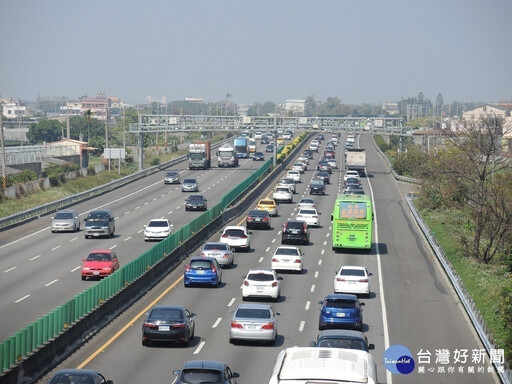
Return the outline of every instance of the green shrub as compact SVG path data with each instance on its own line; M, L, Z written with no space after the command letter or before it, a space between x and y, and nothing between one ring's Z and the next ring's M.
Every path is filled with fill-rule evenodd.
M7 177L7 187L28 182L30 181L37 180L39 177L37 173L31 170L24 170L23 172Z
M512 346L512 329L509 324L512 324L512 280L509 278L506 285L503 286L501 290L499 306L499 316L501 319L504 331L505 345ZM508 361L512 360L512 348L505 348L505 357Z
M158 157L153 158L150 162L150 165L153 166L159 165L160 163L160 158Z

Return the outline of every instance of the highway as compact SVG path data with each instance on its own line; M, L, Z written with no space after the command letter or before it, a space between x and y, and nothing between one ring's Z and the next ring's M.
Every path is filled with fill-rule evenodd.
M0 289L2 293L0 297L0 339L5 339L68 300L94 283L95 281L81 281L80 276L82 261L93 249L114 249L119 258L121 266L134 259L155 244L143 241L143 228L151 219L164 217L170 219L176 230L203 212L185 212L184 201L189 193L182 193L179 185L164 185L163 180L165 173L171 169L180 171L181 179L194 176L198 179L201 192L207 197L209 207L217 204L225 193L261 166L261 162L243 160L238 168L216 168L216 157L214 167L206 171L196 170L189 172L186 161L174 167L164 170L108 193L80 203L72 207L78 211L82 220L81 231L76 233L50 233L51 216L47 216L5 231L0 232ZM83 219L91 209L108 208L116 215L116 235L110 239L85 239L83 233L84 224Z
M84 345L75 353L38 382L42 383L59 369L79 367L98 370L115 383L169 383L174 379L173 370L179 369L184 361L194 359L213 359L227 362L234 371L239 373L238 383L259 384L268 382L277 355L284 347L305 346L318 334L318 301L333 291L334 272L342 265L364 265L372 274L372 295L364 301L364 330L376 349L372 352L377 362L379 383L496 383L493 375L486 373L437 373L436 350L447 349L452 356L455 349L467 349L471 358L471 351L482 348L455 294L421 235L388 168L378 154L369 135L362 135L359 144L368 151L367 176L363 181L364 189L373 196L375 203L375 229L374 244L371 253L351 252L334 253L331 249L330 216L337 193L341 190L343 179L341 169L334 172L326 196L316 196L321 214L321 228L311 229L311 245L303 246L305 271L301 274L282 274L281 299L271 305L279 312L278 339L274 346L255 343L231 345L228 340L231 313L241 301L240 289L242 278L250 268L270 268L271 255L280 242L280 231L285 221L296 216L296 203L303 195L307 196L306 187L313 174L312 168L318 159L317 155L304 175L293 204L279 204L279 217L272 218L273 230L253 230L251 241L252 249L249 253L236 253L235 268L223 270L223 284L218 288L183 288L182 276L184 263L169 275L157 286ZM155 304L182 304L196 314L195 339L186 347L164 344L147 347L141 346L141 328L145 313ZM143 222L153 217L167 216L175 222L184 217L167 213L184 203L175 199L163 209L160 200L168 198L155 183L155 192L150 188L140 197L129 198L115 207L119 220L118 229L124 240L114 239L120 248L126 237L136 235ZM409 375L389 375L381 362L386 347L400 343L409 348L416 362L418 351L428 351L432 354L430 367L435 367L436 372L419 373L417 369ZM131 212L148 209L142 222L130 223ZM200 177L202 185L210 186L215 181L208 175L221 170L210 170ZM60 289L69 289L74 285L80 286L79 275L71 273L72 281ZM227 190L227 186L217 186L210 196ZM28 282L22 286L37 292L37 285ZM128 196L143 185L122 192L122 196ZM78 264L74 261L62 269L67 272ZM342 143L337 150L338 163L342 157ZM155 179L144 182L148 186L159 181ZM47 231L41 237L56 238ZM137 242L130 245L143 243L139 232ZM242 169L251 168L251 164L243 164ZM219 240L216 235L204 240ZM82 251L90 249L87 241ZM232 224L243 222L242 216ZM100 240L102 245L112 240ZM17 292L17 297L22 297L24 292ZM465 366L475 365L469 361ZM271 193L270 187L264 195ZM40 247L34 246L32 252Z

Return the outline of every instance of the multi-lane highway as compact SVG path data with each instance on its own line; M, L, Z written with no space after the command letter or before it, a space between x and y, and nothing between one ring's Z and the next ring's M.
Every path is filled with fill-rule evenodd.
M235 268L223 270L223 283L220 288L184 288L182 280L183 264L152 290L39 382L43 381L58 369L76 367L96 369L116 383L168 383L173 380L172 369L179 369L184 361L194 359L213 359L227 362L240 376L237 383L258 384L268 382L278 352L285 347L306 346L318 333L318 301L333 291L334 272L342 265L364 265L373 274L371 297L364 300L364 330L376 349L372 352L378 364L379 382L410 383L488 383L496 381L490 373L449 372L448 367L461 365L436 362L436 350L447 350L452 363L455 350L469 350L469 360L463 367L477 366L471 363L472 351L482 349L452 289L420 234L403 200L398 186L374 147L370 136L360 136L360 146L367 148L368 154L367 178L363 178L364 189L373 196L375 203L375 229L374 245L370 253L350 252L334 253L331 249L330 215L337 193L342 189L343 175L340 169L334 172L326 196L317 197L321 217L320 228L311 229L311 245L303 246L305 271L301 274L282 274L281 300L271 305L279 312L278 338L276 345L250 344L231 345L228 341L231 313L241 301L242 276L251 268L270 268L271 254L280 243L280 230L286 220L295 217L297 200L304 195L319 154L303 177L293 204L279 204L279 217L272 219L273 230L253 230L250 253L236 253ZM9 282L2 282L2 289L8 289L9 300L2 295L2 313L25 311L15 305L31 302L26 308L37 307L37 301L44 301L45 308L55 306L62 296L69 297L71 292L61 292L81 285L78 273L70 271L77 267L83 254L97 243L103 247L118 245L117 254L139 254L144 248L140 231L144 222L153 217L168 217L176 223L185 222L189 216L183 214L182 193L167 187L156 177L121 191L115 199L127 196L111 207L119 217L116 231L120 237L110 240L86 241L79 235L50 235L48 229L25 239L19 234L19 242L5 248L13 247L7 260L13 265L21 252L25 257L10 273L39 259L29 260L38 254L45 254L49 260L60 250L58 262L48 264L41 272L42 280L27 272L18 278L10 277L12 285L23 279L17 289L9 291ZM145 313L155 304L183 304L197 315L195 337L187 348L166 344L149 347L141 346L141 328ZM432 372L419 373L417 368L411 375L389 375L381 362L386 348L395 344L402 344L409 348L418 364L417 353L430 352ZM218 183L220 173L227 175L233 170L211 170L200 174L201 189L213 187L205 192L211 200L230 188L232 181ZM254 167L249 161L231 175L236 180ZM22 288L32 295L14 305L13 299L27 294ZM80 208L82 213L95 206L91 200ZM52 278L60 280L46 288L43 283ZM343 144L337 150L337 159L341 163ZM142 209L145 213L138 216L132 215ZM219 240L216 235L204 240ZM66 265L59 270L56 265L61 263ZM61 242L45 243L56 238ZM444 375L437 367L445 367ZM1 266L8 270L10 263ZM144 187L148 189L132 195ZM232 223L243 222L242 217ZM47 297L58 294L60 298ZM104 197L105 203L112 199Z

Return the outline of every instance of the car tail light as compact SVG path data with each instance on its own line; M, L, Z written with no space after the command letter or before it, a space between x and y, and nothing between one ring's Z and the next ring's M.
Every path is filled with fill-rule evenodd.
M314 215L311 217L315 218L318 218L318 215Z
M231 328L237 328L241 329L243 328L242 324L239 323L235 321L232 321L231 324Z
M247 237L247 235L242 235L240 236L239 237L239 238L244 239L248 238Z
M225 253L223 256L223 258L229 258L229 253Z
M246 280L244 280L243 285L248 286L249 286L249 282Z
M360 279L359 282L366 283L368 283L368 279Z
M273 282L271 285L271 287L277 287L278 283L277 282Z
M278 259L274 258L272 258L272 262L278 262Z
M202 257L206 257L205 253L203 252L201 252L200 255Z
M264 217L263 220L264 221L269 221L269 218L268 217Z
M220 237L224 238L228 238L229 236L226 234L224 234Z
M246 219L246 221L253 221L253 218L248 216Z
M144 327L151 328L157 328L157 325L155 323L149 322L145 322L144 325Z
M218 272L217 271L216 267L214 266L212 266L211 271L214 273Z
M271 322L268 323L262 326L262 329L269 330L275 329L274 328L274 324Z
M185 272L190 272L191 268L190 269L190 265L187 265L185 269Z
M173 324L172 327L175 328L185 328L186 326L186 324L184 323L175 323L177 324Z
M337 279L336 277L336 281L343 282L344 282L348 281L344 278L338 277Z
M299 259L295 259L294 263L301 263L301 260Z

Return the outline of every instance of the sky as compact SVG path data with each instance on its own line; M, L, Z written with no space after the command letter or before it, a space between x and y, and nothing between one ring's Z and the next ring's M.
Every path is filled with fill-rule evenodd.
M221 101L229 92L231 101L241 104L270 101L277 103L314 96L316 101L325 101L327 97L337 97L347 104L393 102L422 93L433 101L440 92L446 102L497 102L512 99L512 0L256 0L86 0L0 0L0 96L32 101L38 97L63 96L73 100L85 95L93 96L102 91L127 103L145 103L148 97L181 100L187 97L200 97L206 102Z

